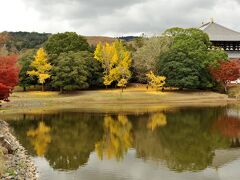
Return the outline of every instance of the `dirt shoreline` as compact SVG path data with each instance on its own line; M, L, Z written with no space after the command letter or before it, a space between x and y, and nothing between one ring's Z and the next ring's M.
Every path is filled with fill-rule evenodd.
M33 180L37 179L37 172L36 167L33 162L31 158L26 152L24 148L12 134L10 129L8 125L5 121L1 120L0 121L0 143L1 157L2 161L0 163L2 163L2 170L1 168L2 174L0 171L0 179L5 180Z

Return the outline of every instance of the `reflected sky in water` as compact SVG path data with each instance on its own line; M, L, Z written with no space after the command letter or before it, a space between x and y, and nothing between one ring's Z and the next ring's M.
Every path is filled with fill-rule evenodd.
M208 179L217 180L221 179L232 180L239 179L240 175L240 145L239 141L240 135L240 122L239 109L235 107L211 107L207 108L188 108L172 109L154 113L132 114L115 114L67 112L58 112L50 114L24 114L14 115L7 118L9 123L20 142L34 159L40 173L40 179L55 179L60 180L64 179L105 180L131 179L136 180L153 180L157 179L172 180Z
M89 179L93 180L97 178L99 180L108 180L117 179L115 180L129 179L136 180L140 179L147 180L145 179L153 180L157 180L161 179L168 180L180 180L178 179L187 180L201 180L205 179L210 180L235 180L239 179L240 175L239 166L240 168L240 160L235 160L231 163L217 169L213 168L207 168L202 171L196 172L194 173L190 172L186 172L180 173L172 171L165 166L161 163L151 160L145 161L141 159L136 159L136 154L135 150L131 149L125 157L124 161L117 162L113 160L108 160L102 161L97 157L96 153L91 153L87 165L83 166L75 171L71 171L67 173L59 171L55 171L52 169L44 158L35 158L35 161L39 168L44 172L41 179L48 179L48 178L61 180L72 179Z

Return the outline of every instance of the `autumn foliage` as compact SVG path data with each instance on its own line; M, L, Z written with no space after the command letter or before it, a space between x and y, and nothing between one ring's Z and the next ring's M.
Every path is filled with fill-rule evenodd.
M212 68L211 67L211 71L210 69L211 74L215 80L223 85L226 91L226 88L231 81L234 81L240 78L240 59L234 59L232 60L226 61L222 61L219 66L220 67Z
M46 80L46 79L50 78L50 76L49 72L52 68L52 66L48 63L47 56L47 55L44 49L42 48L40 48L37 52L34 60L31 64L30 66L35 69L31 71L28 71L27 74L31 76L35 76L38 77L39 83L43 84L42 85L42 91L44 91L44 84Z
M234 138L239 137L240 135L240 119L236 117L227 116L223 116L216 121L214 123L212 129L213 127L213 131L218 131L223 135L227 137Z
M0 46L6 43L10 38L11 37L7 34L9 33L0 33Z
M18 81L18 76L19 70L16 64L17 62L17 57L15 56L7 56L5 57L0 57L0 101L2 100L7 101L10 94L15 86L17 85Z
M156 89L163 87L165 84L166 77L164 76L159 76L155 75L151 70L150 72L145 75L147 76L149 85L154 86L152 87L156 87Z
M103 45L100 43L98 44L94 53L94 57L97 61L101 63L104 70L104 74L103 78L104 82L103 82L106 87L112 84L114 81L117 82L117 86L122 87L122 91L126 85L131 76L130 66L131 66L132 61L130 52L125 48L123 42L118 40L117 40L111 44L105 43L107 44Z

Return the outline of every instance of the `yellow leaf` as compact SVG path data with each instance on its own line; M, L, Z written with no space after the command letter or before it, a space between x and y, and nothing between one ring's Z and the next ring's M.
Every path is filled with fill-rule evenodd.
M44 50L45 49L41 48L37 51L34 61L33 61L30 66L35 70L29 71L27 73L28 75L33 76L37 76L39 80L39 83L44 84L46 79L50 78L50 76L49 72L52 68L52 67L47 61L47 55Z
M102 63L102 66L104 70L104 78L103 76L104 83L107 87L107 85L111 85L112 82L118 82L119 85L123 84L126 85L129 78L130 78L131 74L130 70L129 69L131 65L132 61L130 54L126 49L121 41L117 40L111 44L107 43L106 43L103 47L101 43L98 44L94 53L94 56L96 60Z

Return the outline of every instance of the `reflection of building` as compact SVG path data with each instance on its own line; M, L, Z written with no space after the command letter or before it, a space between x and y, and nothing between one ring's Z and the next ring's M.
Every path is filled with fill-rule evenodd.
M228 109L227 111L227 115L233 117L240 118L240 109L234 108L236 109ZM240 122L240 119L239 120Z
M231 162L240 158L240 150L239 148L237 149L233 149L219 150L215 150L215 155L213 159L212 166L213 167L218 168L230 163Z
M216 23L212 21L203 25L199 28L209 35L210 40L213 44L214 46L223 48L228 54L229 58L240 58L240 33L236 31L230 29Z

